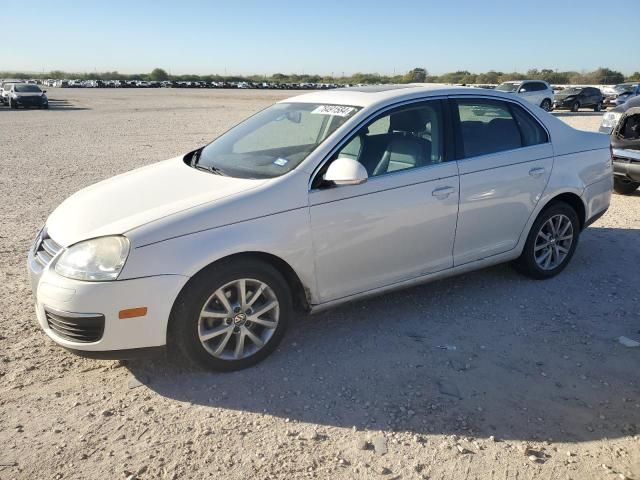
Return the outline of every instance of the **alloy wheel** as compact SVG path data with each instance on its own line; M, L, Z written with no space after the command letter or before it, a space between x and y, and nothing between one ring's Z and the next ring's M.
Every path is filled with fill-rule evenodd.
M208 299L201 310L198 322L198 337L205 350L214 357L226 360L237 360L246 358L253 355L265 346L275 332L280 316L280 305L273 289L266 283L258 280L243 278L227 283L215 291Z
M536 264L543 270L548 271L555 269L564 262L571 249L574 238L574 233L572 221L565 215L559 214L551 217L542 225L536 237L534 248L534 255Z

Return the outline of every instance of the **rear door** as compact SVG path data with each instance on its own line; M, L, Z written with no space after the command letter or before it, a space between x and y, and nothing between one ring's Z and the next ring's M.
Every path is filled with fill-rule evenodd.
M484 98L461 97L451 99L458 149L457 153L460 179L460 203L454 253L454 267L509 251L516 246L527 222L546 187L553 164L553 151L547 132L531 113L514 102Z

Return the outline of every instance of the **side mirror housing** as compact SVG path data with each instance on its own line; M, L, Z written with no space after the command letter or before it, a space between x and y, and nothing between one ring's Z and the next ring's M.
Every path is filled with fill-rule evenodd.
M346 157L340 157L331 163L324 176L324 180L338 186L351 185L358 185L366 182L368 178L368 174L366 168L359 162L353 159Z

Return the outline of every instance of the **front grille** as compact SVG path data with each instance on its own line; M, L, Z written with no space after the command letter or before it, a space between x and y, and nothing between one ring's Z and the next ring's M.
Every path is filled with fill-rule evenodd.
M101 339L104 331L105 316L97 314L76 314L57 312L55 313L45 309L45 314L49 328L55 332L58 336L71 341L84 343L95 342Z
M30 97L21 97L19 100L20 103L24 105L39 105L43 102L42 101L41 97L37 96L34 96Z
M36 244L34 250L34 258L41 268L45 268L62 248L62 247L49 237L45 229L43 230L36 240Z

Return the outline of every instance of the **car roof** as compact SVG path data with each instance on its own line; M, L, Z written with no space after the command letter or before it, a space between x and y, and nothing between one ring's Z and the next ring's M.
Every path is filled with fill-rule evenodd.
M402 85L387 85L346 88L313 92L285 99L277 103L312 103L346 105L362 107L367 107L392 103L398 101L439 96L458 95L489 96L513 100L514 96L506 93L488 89L481 89L441 84L404 84Z

